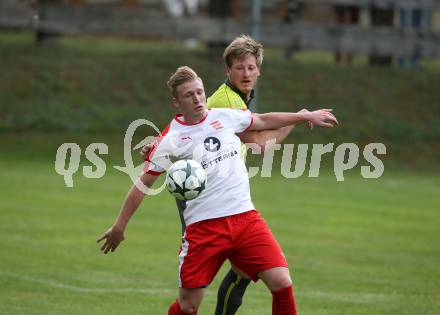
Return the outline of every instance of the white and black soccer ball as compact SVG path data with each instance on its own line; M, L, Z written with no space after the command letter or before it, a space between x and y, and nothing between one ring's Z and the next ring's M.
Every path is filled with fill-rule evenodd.
M172 165L167 172L166 181L166 186L170 193L176 198L180 200L191 200L199 196L206 187L206 182L207 180L205 171L199 163L193 160L179 160Z

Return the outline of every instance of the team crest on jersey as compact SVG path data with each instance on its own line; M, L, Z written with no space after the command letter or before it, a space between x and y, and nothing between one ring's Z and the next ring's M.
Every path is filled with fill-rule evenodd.
M216 120L210 123L213 128L217 130L222 129L223 127L223 126L219 120Z
M204 140L204 146L207 151L211 152L215 152L219 150L221 146L221 143L219 139L215 137L209 137Z

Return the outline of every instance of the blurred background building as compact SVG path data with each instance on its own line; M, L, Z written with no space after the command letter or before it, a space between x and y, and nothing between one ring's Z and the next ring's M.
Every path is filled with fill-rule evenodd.
M240 33L253 33L255 29L255 11L258 16L259 37L266 44L285 48L286 57L303 50L319 50L333 52L337 63L351 64L355 53L368 55L369 64L388 65L394 62L402 66L418 67L420 57L432 58L440 55L440 42L439 1L435 0L274 0L259 1L255 0L28 0L0 0L0 28L35 30L37 42L52 41L62 34L79 34L141 36L159 38L192 39L204 42L213 47L222 46Z

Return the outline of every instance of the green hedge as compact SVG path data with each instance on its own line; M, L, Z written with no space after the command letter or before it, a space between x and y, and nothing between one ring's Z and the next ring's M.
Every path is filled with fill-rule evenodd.
M125 130L130 122L138 118L148 118L161 128L169 121L171 110L166 82L170 74L180 65L188 65L194 68L204 80L208 96L225 78L220 52L209 53L201 44L195 48L188 48L176 42L80 37L65 37L57 45L37 46L31 33L3 33L0 37L0 132L30 131L104 132ZM271 111L295 111L305 107L312 109L323 107L333 107L342 127L333 130L310 133L301 128L292 135L292 140L299 142L356 142L362 144L370 142L385 142L396 146L396 152L406 152L409 157L411 150L424 150L425 154L435 153L440 133L440 71L435 63L425 62L422 70L414 71L392 68L372 68L362 64L351 67L337 66L327 61L322 63L314 57L315 63L305 62L304 56L287 60L283 59L280 51L267 49L259 87L258 110L262 112Z

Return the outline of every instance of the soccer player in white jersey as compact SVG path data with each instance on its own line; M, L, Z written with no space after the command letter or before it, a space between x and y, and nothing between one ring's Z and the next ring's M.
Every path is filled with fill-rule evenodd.
M260 75L261 68L264 54L262 45L249 36L245 35L241 35L232 40L224 52L223 57L225 65L226 79L211 96L207 98L207 109L220 108L247 109L254 97L254 88ZM236 266L231 265L231 269L225 275L218 289L217 296L217 303L214 314L217 315L235 315L242 302L246 290L251 281L244 273L239 271ZM262 153L265 149L265 146L268 140L274 140L280 144L296 126L292 125L274 130L252 131L247 131L239 135L242 142L259 146ZM185 227L183 216L186 205L185 201L176 199L176 203L180 220L182 224L182 234L184 233ZM151 149L153 144L148 144L142 149L141 154L144 160L148 157L148 153ZM245 159L246 146L243 143L241 153L241 158ZM310 129L313 126L307 125ZM307 111L303 108L302 112Z
M198 198L188 201L184 216L186 228L179 256L179 292L178 297L168 310L169 315L196 314L203 297L206 286L210 284L226 258L255 281L261 279L273 294L272 313L278 315L296 314L296 309L288 265L280 247L266 224L254 207L250 197L249 182L245 165L239 154L240 150L240 139L235 135L247 130L259 130L279 128L304 121L309 121L317 126L332 127L338 123L331 110L320 110L302 113L278 113L252 114L247 110L219 109L207 110L205 93L202 81L193 70L187 67L181 67L169 78L168 85L172 92L172 104L180 114L176 115L155 145L148 157L149 163L145 173L138 179L142 184L151 187L159 175L167 170L174 159L195 159L203 165L207 174L207 188ZM135 183L131 189L113 226L97 240L105 242L101 249L104 253L115 250L124 238L124 232L129 220L145 196Z

